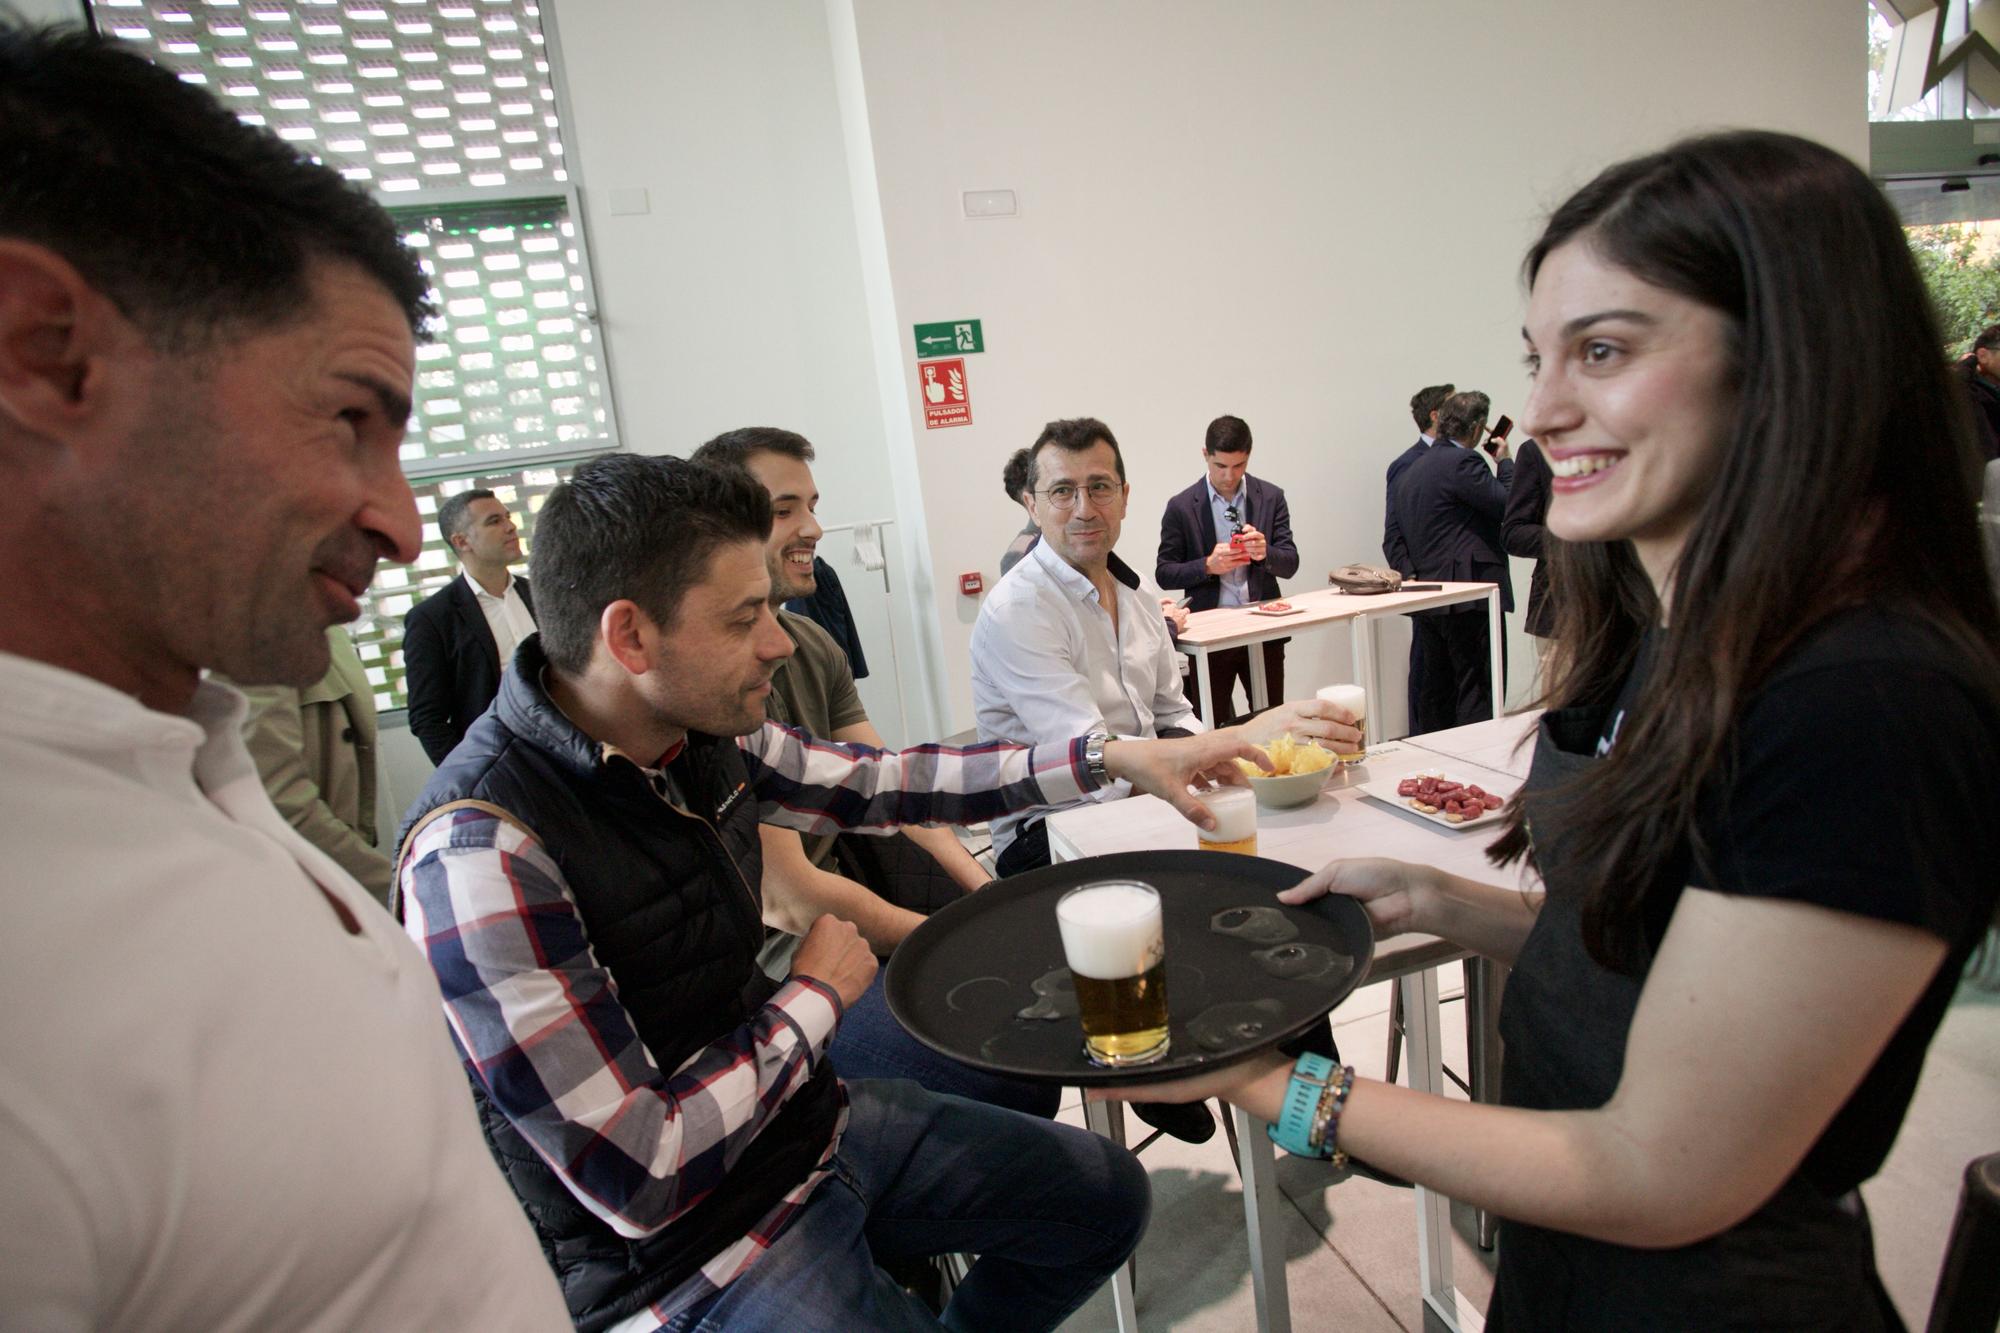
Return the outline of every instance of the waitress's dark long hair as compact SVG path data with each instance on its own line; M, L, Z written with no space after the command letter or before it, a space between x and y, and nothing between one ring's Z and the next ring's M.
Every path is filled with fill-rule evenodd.
M1573 240L1644 281L1709 306L1727 317L1736 406L1712 481L1674 571L1664 634L1645 689L1625 718L1614 749L1587 777L1551 794L1565 818L1564 856L1585 888L1582 930L1594 958L1628 970L1643 956L1644 924L1658 872L1685 838L1705 857L1692 814L1702 786L1728 774L1732 728L1751 696L1800 637L1832 612L1869 600L1927 620L1996 699L2000 697L2000 619L1978 539L1974 495L1978 466L1963 389L1950 380L1929 303L1897 218L1877 188L1845 157L1807 140L1762 131L1699 137L1607 169L1556 210L1524 262L1530 288L1549 254ZM1644 632L1659 619L1655 591L1629 544L1551 542L1547 555L1557 612L1550 707L1611 703L1631 669ZM1518 801L1491 858L1504 865L1531 850L1530 828Z

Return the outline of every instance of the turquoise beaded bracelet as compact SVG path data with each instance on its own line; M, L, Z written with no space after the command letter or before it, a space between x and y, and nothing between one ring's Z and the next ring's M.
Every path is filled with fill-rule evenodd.
M1344 1168L1348 1162L1348 1154L1337 1146L1339 1120L1355 1080L1355 1070L1350 1066L1344 1066L1335 1080L1329 1081L1320 1099L1307 1140L1317 1155L1329 1159L1336 1168Z

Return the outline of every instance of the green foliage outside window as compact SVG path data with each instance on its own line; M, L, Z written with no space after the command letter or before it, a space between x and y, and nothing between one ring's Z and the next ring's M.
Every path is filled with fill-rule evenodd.
M1952 360L1969 352L1972 340L1983 328L2000 321L2000 245L1995 245L1992 237L1964 224L1907 227L1912 251L1937 313L1944 350Z

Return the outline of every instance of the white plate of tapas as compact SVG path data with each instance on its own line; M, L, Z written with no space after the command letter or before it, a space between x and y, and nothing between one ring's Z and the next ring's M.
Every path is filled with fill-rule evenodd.
M1252 614L1275 617L1292 615L1302 612L1304 608L1281 600L1262 603L1252 610Z
M1409 811L1430 821L1454 829L1468 829L1496 822L1504 816L1506 804L1514 792L1497 790L1460 775L1456 776L1441 770L1426 770L1398 779L1385 779L1357 784L1362 794Z

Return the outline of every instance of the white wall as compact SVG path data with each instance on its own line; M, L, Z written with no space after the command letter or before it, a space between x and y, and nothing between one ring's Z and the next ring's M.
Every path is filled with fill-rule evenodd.
M825 12L820 0L766 0L744 5L644 0L558 0L554 13L573 120L567 146L580 171L608 359L624 442L636 452L685 454L721 430L776 424L814 440L824 522L897 517L884 430ZM938 720L920 691L912 702L911 742L939 735ZM895 631L905 657L915 636L914 599L903 596L896 607ZM612 215L612 190L646 189L649 213ZM878 721L894 714L894 694L868 702ZM889 645L870 637L871 667L890 662ZM842 567L843 582L867 584L866 574ZM914 545L892 564L908 570ZM890 688L884 673L862 688Z
M971 722L966 645L976 605L955 591L958 570L993 574L1020 517L997 485L1002 461L1053 416L1101 416L1125 445L1134 493L1120 553L1150 572L1164 500L1198 476L1201 430L1223 411L1245 416L1258 439L1252 469L1287 488L1303 560L1297 587L1321 586L1329 566L1379 557L1383 468L1414 437L1405 404L1416 387L1446 379L1492 392L1499 412L1521 405L1519 259L1543 212L1602 165L1693 128L1756 124L1812 134L1865 161L1863 22L1854 6L1811 0L1702 0L1614 5L1578 0L1500 5L1474 0L1395 5L1022 0L1004 5L940 4L930 0L828 0L837 20L852 8L905 374L914 378L909 323L981 317L989 350L968 360L974 425L925 433L907 384L936 589L951 727ZM1291 694L1346 675L1346 638L1325 633L1293 646ZM963 221L958 194L974 187L1015 189L1022 211L1013 221ZM1515 640L1517 698L1532 660L1524 635Z
M1754 123L1811 133L1860 158L1866 151L1860 18L1822 0L1703 0L1606 6L1591 0L1432 0L1420 5L1023 0L999 6L891 0L557 0L556 13L621 426L632 449L682 453L720 429L761 422L801 430L819 444L823 515L833 522L895 514L905 576L895 621L914 740L971 724L966 645L978 603L957 594L956 574L979 569L990 582L1019 518L996 484L1002 460L1054 415L1101 415L1126 445L1135 493L1121 552L1150 570L1163 501L1196 477L1201 428L1222 411L1244 415L1259 439L1254 470L1288 488L1304 561L1296 587L1317 586L1329 566L1379 555L1383 467L1413 436L1404 405L1415 387L1444 378L1492 392L1500 412L1520 407L1518 258L1545 210L1602 164L1693 128ZM970 359L974 425L926 433L916 411L910 324L966 316L984 320L989 351ZM1346 674L1347 642L1334 632L1293 647L1292 693ZM963 221L960 190L1014 188L1023 212L1013 221ZM611 216L610 190L647 189L647 215ZM1514 695L1524 694L1531 655L1516 618ZM1383 636L1385 668L1400 662L1401 622Z

